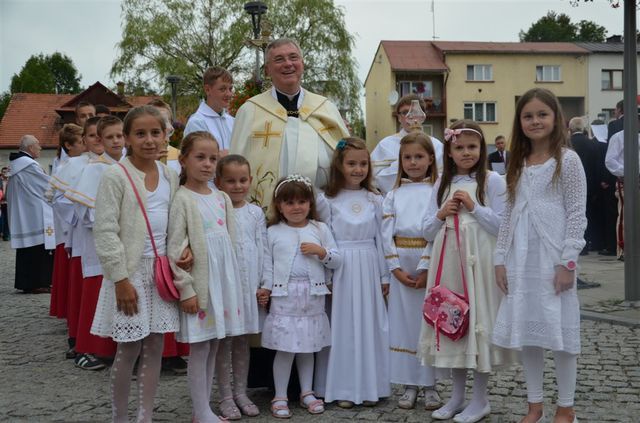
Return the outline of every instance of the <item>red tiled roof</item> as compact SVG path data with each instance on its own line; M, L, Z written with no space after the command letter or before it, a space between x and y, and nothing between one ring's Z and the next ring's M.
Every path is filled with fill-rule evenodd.
M40 142L43 147L54 148L59 144L57 134L61 127L61 119L56 110L72 111L74 107L64 106L80 95L69 95L22 93L16 93L12 97L0 124L0 148L17 148L22 136L28 134L34 135ZM153 99L159 98L155 96L138 96L134 97L126 97L125 101L135 107L146 104ZM119 106L117 107L110 107L113 112L126 112L129 107Z
M443 60L441 53L434 47L430 41L389 41L380 41L388 57L392 69L398 71L445 71L449 69Z
M61 117L55 112L60 106L74 97L75 95L38 94L32 93L18 93L13 95L0 124L0 148L16 148L24 135L29 134L34 135L41 143L42 147L57 147L57 133L60 128L58 121Z
M434 41L432 43L436 48L445 53L538 53L561 54L589 54L588 50L573 43L565 42L482 42L460 41Z

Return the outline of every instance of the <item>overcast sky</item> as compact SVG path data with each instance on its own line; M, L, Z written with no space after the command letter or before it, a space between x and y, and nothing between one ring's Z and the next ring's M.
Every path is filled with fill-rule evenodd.
M99 80L109 86L115 85L109 78L109 69L116 55L115 45L120 39L120 0L0 0L0 91L8 91L11 78L32 54L62 52L71 58L82 76L81 85L87 86ZM583 19L592 20L605 27L610 35L623 33L623 9L611 9L608 0L595 0L573 8L568 0L435 0L435 36L440 40L493 41L517 41L520 29L526 29L549 10L569 14L575 22ZM334 2L344 9L347 27L356 37L355 56L359 64L359 76L363 83L380 40L432 40L434 30L431 0L338 0ZM238 0L238 7L242 7L244 1Z

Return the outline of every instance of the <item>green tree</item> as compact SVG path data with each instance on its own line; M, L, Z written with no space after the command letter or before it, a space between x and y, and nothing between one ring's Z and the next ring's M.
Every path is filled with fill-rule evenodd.
M35 93L66 93L73 94L81 91L80 82L81 77L72 61L69 57L58 52L51 55L40 54L31 56L26 62L18 74L14 74L11 80L11 84L10 89L12 93L24 92Z
M563 13L559 14L550 10L547 14L531 25L527 31L521 30L519 34L520 41L527 42L572 42L576 41L589 42L604 42L606 37L606 29L592 21L583 20L578 23L571 22L571 18L567 15Z
M241 2L234 0L123 0L122 7L123 27L122 40L118 43L119 53L111 69L111 77L129 77L139 75L162 86L167 75L176 74L182 76L183 80L179 85L180 95L196 95L202 92L202 75L207 68L214 65L225 67L234 75L238 84L250 76L254 65L255 51L247 47L245 41L252 34L250 17L244 10ZM305 63L305 86L317 88L322 87L324 93L331 96L350 111L360 114L359 101L360 84L357 78L355 62L352 53L354 39L345 28L344 11L334 5L332 0L271 0L266 2L269 8L266 18L272 23L272 38L287 36L298 40L304 53Z
M1 94L0 95L0 119L1 121L5 113L11 98L11 93L9 92L5 92Z

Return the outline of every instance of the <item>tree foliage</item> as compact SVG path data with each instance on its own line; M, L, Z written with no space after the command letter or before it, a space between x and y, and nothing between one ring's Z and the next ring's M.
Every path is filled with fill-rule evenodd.
M10 92L4 92L0 94L0 120L2 119L9 104L11 97L12 96Z
M12 93L24 92L31 93L45 93L74 94L81 91L80 82L81 77L72 61L69 57L58 52L51 55L40 54L31 56L26 62L18 74L14 74L11 80L10 89Z
M527 31L521 30L519 34L520 41L529 42L605 42L607 30L603 27L592 21L582 20L577 23L571 22L571 18L567 15L563 13L559 14L550 10L547 14L531 25Z
M243 3L233 0L124 0L122 4L123 27L122 40L118 43L119 54L111 69L111 75L124 77L141 76L162 86L167 75L180 75L183 79L179 86L180 95L199 94L202 90L202 75L207 68L214 65L225 67L232 73L239 85L250 76L254 66L255 51L246 45L245 40L252 36L251 17L243 10ZM311 89L322 92L336 100L341 106L359 115L359 98L360 84L357 78L355 62L352 55L354 39L345 28L343 11L334 5L332 0L267 0L268 10L266 17L272 25L272 38L289 37L298 40L304 53L305 67L304 84Z

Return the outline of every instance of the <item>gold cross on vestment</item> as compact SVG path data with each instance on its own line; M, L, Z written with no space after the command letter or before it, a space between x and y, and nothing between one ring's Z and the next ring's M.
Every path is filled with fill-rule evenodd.
M46 235L48 236L52 236L54 233L54 229L49 226L48 226L45 231Z
M265 122L265 130L263 131L258 131L253 133L253 137L258 139L262 138L264 139L263 144L263 148L268 148L269 144L269 138L272 137L277 137L281 136L281 132L271 132L272 121L267 121L269 122Z
M335 126L331 125L324 127L319 130L319 132L321 132L330 131L335 129Z

